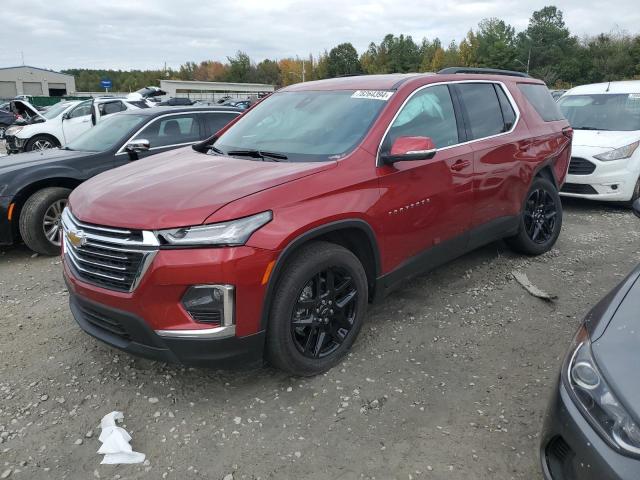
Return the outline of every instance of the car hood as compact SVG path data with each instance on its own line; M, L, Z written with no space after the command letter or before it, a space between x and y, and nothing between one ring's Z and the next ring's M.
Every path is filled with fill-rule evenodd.
M28 152L0 157L0 175L26 168L40 168L47 165L65 161L74 158L95 155L93 152L84 152L59 149L51 149L49 150Z
M213 213L230 202L273 187L335 167L336 162L308 163L267 162L210 155L199 153L188 147L151 157L101 174L84 183L73 192L70 199L71 208L75 216L84 222L107 226L150 230L202 224ZM258 212L245 212L249 215ZM270 207L265 204L264 211Z
M640 131L604 131L582 130L574 130L572 145L577 146L608 148L616 149L627 145L640 139Z
M638 377L637 369L640 362L640 265L626 281L632 284L627 291L602 335L592 343L592 349L595 360L604 377L607 381L616 395L636 421L640 422L640 384Z

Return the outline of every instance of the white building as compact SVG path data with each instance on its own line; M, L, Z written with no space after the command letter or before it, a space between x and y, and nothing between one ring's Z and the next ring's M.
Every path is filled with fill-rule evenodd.
M28 66L18 66L16 67L10 67L0 68L0 99L11 99L18 95L41 96L57 96L70 95L76 92L75 78L71 75L61 73L49 70Z
M229 96L240 99L255 97L260 93L273 92L275 89L273 85L266 84L248 83L213 82L199 81L166 80L160 80L160 89L167 92L167 97L187 97L194 100L205 100L214 101L225 96Z

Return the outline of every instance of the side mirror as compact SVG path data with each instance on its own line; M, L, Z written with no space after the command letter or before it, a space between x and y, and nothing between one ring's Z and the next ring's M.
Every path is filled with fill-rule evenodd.
M400 161L410 161L425 160L433 158L437 151L433 140L429 137L397 137L393 143L390 152L381 155L381 159L384 164L391 165Z
M638 217L640 218L640 198L639 198L637 199L636 199L632 206L634 214Z
M143 139L138 139L132 141L126 145L125 149L130 152L139 152L146 151L150 149L150 144L149 140Z
M66 120L70 119L70 112L65 112L62 117L62 120Z

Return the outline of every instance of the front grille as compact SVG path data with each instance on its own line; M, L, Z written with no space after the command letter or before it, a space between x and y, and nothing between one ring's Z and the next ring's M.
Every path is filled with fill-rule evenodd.
M594 172L596 168L596 165L589 161L583 158L577 157L572 157L570 163L568 173L575 175L588 175Z
M83 305L80 309L85 320L93 325L121 338L125 340L130 340L130 335L116 319L109 318L90 308Z
M565 183L562 188L561 192L573 194L598 195L598 193L592 186L587 184Z
M123 292L130 292L135 288L156 253L157 243L150 232L112 228L86 224L79 221L66 209L63 214L64 240L64 255L66 263L78 278L88 283L108 289Z

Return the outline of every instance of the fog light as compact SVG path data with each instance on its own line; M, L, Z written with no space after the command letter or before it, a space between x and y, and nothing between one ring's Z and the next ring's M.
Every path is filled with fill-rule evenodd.
M616 190L618 189L618 185L617 184L613 184L612 186L611 184L611 189L615 191Z
M197 322L222 326L232 325L234 322L234 287L229 285L196 285L190 287L184 295L182 299L183 306L192 318Z

